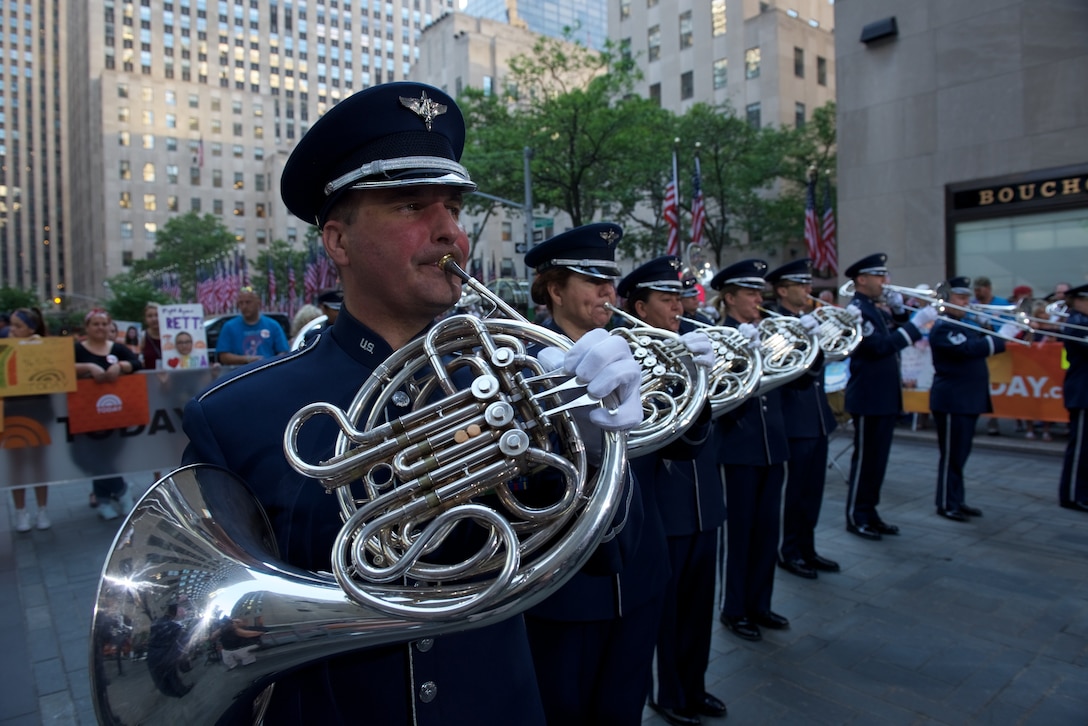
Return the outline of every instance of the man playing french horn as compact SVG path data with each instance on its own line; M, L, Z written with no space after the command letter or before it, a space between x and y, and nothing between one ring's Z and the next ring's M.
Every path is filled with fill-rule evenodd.
M330 551L343 522L334 496L328 496L320 483L291 469L284 456L284 432L294 412L317 400L347 409L361 383L391 355L414 340L461 297L462 279L440 266L447 256L463 267L469 242L458 220L464 194L477 188L459 162L464 142L464 121L455 101L439 89L407 81L371 87L340 102L315 123L289 157L282 178L282 195L287 208L303 221L319 225L324 251L337 266L343 286L343 306L336 323L299 351L244 368L193 400L185 410L184 428L191 440L185 461L220 464L247 481L266 510L284 560L303 570L329 570ZM277 678L264 723L503 724L544 724L544 716L522 616L517 615L482 628L413 641L406 631L403 642L364 649L309 664ZM599 350L594 346L570 349L562 365L582 368L579 381L620 399L612 409L594 409L586 426L625 430L642 418L637 393L638 368L625 345ZM312 462L330 459L338 433L334 420L316 419L298 434L298 452ZM401 416L408 397L393 396L384 416ZM590 439L599 433L582 429Z
M815 550L814 535L820 512L824 490L829 436L837 425L823 388L824 357L821 353L805 373L782 386L782 403L789 446L788 472L783 497L782 531L779 544L778 561L779 567L802 578L815 579L819 572L837 572L841 567L834 561L820 556ZM780 266L767 275L767 281L773 288L778 301L776 313L805 319L811 307L812 264L810 259L802 258ZM815 326L808 315L809 329Z

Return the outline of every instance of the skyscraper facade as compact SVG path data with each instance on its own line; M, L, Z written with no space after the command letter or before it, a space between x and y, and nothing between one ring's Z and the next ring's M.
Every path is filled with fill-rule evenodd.
M172 216L192 211L220 216L250 260L275 238L298 244L306 234L308 225L290 216L278 198L278 178L289 151L316 118L342 98L370 85L407 78L418 54L417 41L423 28L453 7L455 0L96 0L66 2L0 3L5 25L19 30L2 36L4 44L18 42L4 57L0 75L7 108L0 108L0 156L7 174L0 186L0 253L4 281L51 295L55 289L77 296L102 297L104 281L154 253L155 234Z
M608 37L608 3L604 0L467 0L463 12L470 15L506 22L515 27L526 28L534 33L555 37L563 37L565 27L571 29L571 39L589 48L602 49Z

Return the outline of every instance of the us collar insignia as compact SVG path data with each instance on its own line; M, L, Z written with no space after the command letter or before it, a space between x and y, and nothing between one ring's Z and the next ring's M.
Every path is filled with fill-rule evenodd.
M608 230L600 232L600 237L610 246L616 244L620 236L612 229L608 229Z
M421 91L421 97L418 99L407 97L399 97L400 104L415 113L422 118L428 131L431 131L433 119L447 112L447 106L428 98L425 91Z

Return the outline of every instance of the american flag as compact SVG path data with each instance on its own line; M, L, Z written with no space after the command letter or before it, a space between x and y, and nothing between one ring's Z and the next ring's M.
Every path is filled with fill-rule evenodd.
M293 262L289 259L287 272L288 286L288 315L293 319L294 315L297 310L297 286Z
M695 171L693 179L692 224L692 234L691 239L693 245L701 245L706 218L704 199L701 187L701 175L700 162L698 153L695 154Z
M273 267L271 254L269 255L267 261L267 274L268 296L268 304L270 309L274 307L277 296L277 290L275 273Z
M314 302L320 290L318 283L317 258L317 252L314 246L310 246L307 252L307 263L305 268L303 277L304 289L304 299L308 302Z
M676 152L674 147L672 158L672 175L671 180L666 187L663 215L669 228L666 250L666 255L680 255L679 214L679 192L677 180L677 161Z
M807 255L813 262L813 269L822 269L825 265L822 256L822 246L820 242L820 227L815 208L815 176L813 173L806 186L805 220L804 225L804 237L806 245Z
M838 274L836 228L836 223L833 209L831 203L831 193L829 180L825 178L824 193L824 205L820 238L820 244L822 260L830 275L834 277Z

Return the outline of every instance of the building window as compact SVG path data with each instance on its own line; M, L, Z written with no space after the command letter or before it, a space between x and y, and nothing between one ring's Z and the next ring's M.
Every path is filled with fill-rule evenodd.
M659 25L654 25L648 29L648 60L652 62L660 59L660 46L661 38Z
M266 217L266 208L264 203L259 202L255 204L255 217L262 218Z
M144 203L143 201L145 211L156 211L157 206L155 194L144 194Z
M620 19L623 20L630 18L631 12L631 0L619 0L619 5Z
M119 204L120 208L127 209L131 208L131 193L128 191L122 191L120 194Z
M238 159L242 159L244 156L244 146L240 145L232 145L232 154L234 158Z
M146 243L150 245L156 243L157 224L153 222L145 222L144 227L145 234L144 238Z
M693 35L692 12L689 10L681 14L679 18L679 46L681 49L690 48L693 44Z
M725 0L712 0L711 7L712 35L717 37L725 34L727 29L726 14L726 5Z
M201 211L202 205L201 199L198 197L193 197L190 201L190 210L198 213Z
M745 74L747 79L754 79L759 77L760 71L760 48L757 47L746 50L745 55Z
M681 74L680 84L681 94L681 100L687 100L693 97L694 93L694 88L693 71L688 71Z
M188 99L188 106L194 109L199 108L199 96L196 94L189 94ZM212 108L216 111L217 109Z
M201 172L199 166L190 166L190 184L194 186L199 186L201 183Z
M723 58L714 61L713 68L713 87L716 91L727 87L727 76L728 64L727 59Z
M222 171L218 169L212 170L212 182L213 188L222 188Z
M167 136L165 140L165 147L168 152L176 152L178 149L178 141L176 137Z
M132 265L133 261L133 254L131 250L123 250L122 253L122 262L123 266L128 267Z
M749 124L752 128L758 129L761 125L761 104L758 102L747 105L746 109L746 117Z
M122 180L131 180L131 166L129 160L119 160L119 178Z
M126 147L130 146L130 133L127 131L120 131L118 135L119 146Z
M817 55L817 83L822 86L827 86L827 59Z
M804 103L797 102L799 103L795 103L795 126L798 130L804 127L806 120L806 108Z
M234 203L233 214L236 216L244 216L245 212L245 205L244 201L237 201Z
M512 241L513 237L512 232L512 223L508 221L503 221L501 227L501 239L505 242Z
M661 105L661 88L660 83L655 83L650 85L649 90L649 99L654 102L659 106Z
M796 78L804 78L804 50L798 47L794 47L794 73Z
M154 112L150 110L146 109L142 111L142 121L145 126L154 126Z
M168 164L166 167L167 181L171 184L178 184L178 166L175 164Z
M167 128L173 129L177 127L177 119L175 114L169 113L165 115L165 124Z
M142 137L142 147L147 150L153 150L155 147L155 138L154 134L144 134Z
M244 188L244 172L234 172L233 189L239 190Z
M223 215L223 203L221 199L214 199L213 202L213 214L218 215Z
M167 210L171 212L178 212L178 197L175 195L169 195L167 198Z
M124 221L120 223L120 239L126 239L131 240L133 237L133 226L132 222Z
M117 84L117 98L129 98L129 88L128 84L122 83Z
M155 165L149 162L144 164L143 169L143 180L146 182L154 182L156 177Z
M130 112L128 107L118 107L118 121L123 123L127 123L130 118Z

